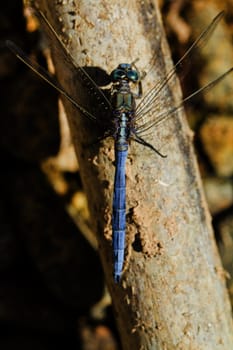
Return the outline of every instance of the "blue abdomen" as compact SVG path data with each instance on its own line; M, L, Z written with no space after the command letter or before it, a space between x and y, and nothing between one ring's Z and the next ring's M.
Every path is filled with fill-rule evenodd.
M127 157L128 149L124 150L119 150L115 149L115 157L116 167L114 183L113 206L113 215L112 220L113 238L114 272L114 278L115 282L119 282L121 275L123 267L124 259L125 237L126 223L126 192L125 169L125 165Z

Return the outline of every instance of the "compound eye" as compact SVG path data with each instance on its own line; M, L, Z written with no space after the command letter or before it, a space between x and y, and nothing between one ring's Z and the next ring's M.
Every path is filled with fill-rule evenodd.
M127 73L127 78L133 82L137 82L139 80L139 76L136 70L129 70Z
M124 70L120 69L115 69L111 74L111 78L113 82L116 82L126 77L126 72Z

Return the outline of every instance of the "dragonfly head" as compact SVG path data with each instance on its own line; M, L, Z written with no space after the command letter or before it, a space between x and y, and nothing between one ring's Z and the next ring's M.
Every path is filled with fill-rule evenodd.
M139 80L139 74L137 70L132 68L132 66L131 64L123 63L119 65L118 66L118 67L112 71L111 75L111 79L113 83L115 83L125 80L129 82L137 83Z

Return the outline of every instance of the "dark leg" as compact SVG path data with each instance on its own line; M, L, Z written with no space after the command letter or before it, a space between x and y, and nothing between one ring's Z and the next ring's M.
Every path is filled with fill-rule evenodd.
M140 144L142 144L142 145L151 149L156 153L163 158L166 158L167 156L168 155L164 155L161 153L156 149L149 143L148 143L142 138L137 135L134 136L136 137L132 139Z

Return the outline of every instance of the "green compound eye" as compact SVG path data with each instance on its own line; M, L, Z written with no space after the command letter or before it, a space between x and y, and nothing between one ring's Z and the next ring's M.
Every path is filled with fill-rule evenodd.
M129 81L136 82L139 80L139 75L137 71L132 69L131 70L131 65L127 64L122 64L118 66L118 68L112 71L111 76L112 81L115 82L119 81L119 80L127 78Z
M139 80L139 76L136 70L129 70L127 73L127 75L128 79L134 82L138 81Z
M115 82L120 80L126 77L126 72L124 70L120 69L114 69L114 71L112 71L111 76L112 81Z
M113 82L116 82L126 77L126 74L125 70L119 69L115 69L111 74L111 78Z

